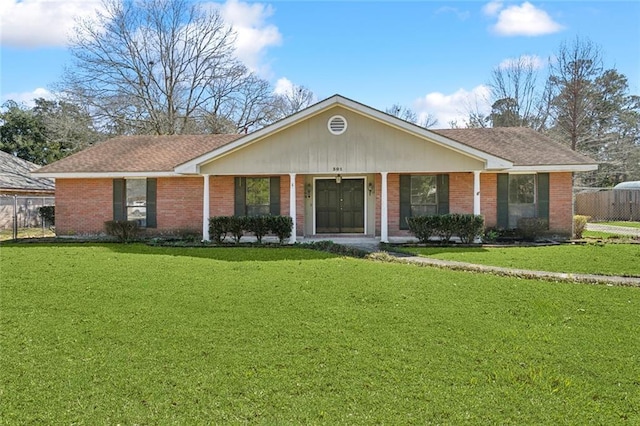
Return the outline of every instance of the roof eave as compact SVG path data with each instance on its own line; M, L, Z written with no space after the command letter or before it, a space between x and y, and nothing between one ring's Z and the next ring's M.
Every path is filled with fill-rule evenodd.
M49 172L38 174L43 177L56 178L62 179L67 178L71 179L72 178L137 178L174 177L181 175L173 171L139 171L131 172L112 171L108 172Z
M585 172L598 170L598 164L562 164L558 165L524 165L514 166L507 171L511 172Z

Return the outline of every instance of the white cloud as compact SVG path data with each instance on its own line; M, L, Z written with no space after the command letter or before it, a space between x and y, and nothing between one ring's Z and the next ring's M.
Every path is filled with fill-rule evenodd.
M3 46L24 47L28 48L62 46L66 44L68 35L74 26L76 17L86 17L93 16L102 3L98 0L25 0L21 1L13 0L0 0L0 10L1 42Z
M247 3L236 0L229 0L219 8L223 20L231 25L237 34L236 47L236 56L250 69L262 75L269 74L268 66L263 63L264 55L267 48L280 45L282 41L282 36L276 26L265 22L274 12L271 6L259 3Z
M562 30L563 26L555 22L544 10L537 8L528 2L524 2L521 6L514 5L503 9L501 3L492 2L484 6L485 13L495 16L497 13L498 19L497 23L493 27L493 31L499 35L510 36L535 36L549 34L558 32Z
M436 117L438 121L436 128L449 128L452 121L456 121L459 126L463 126L468 121L469 113L477 111L487 115L490 111L490 106L488 101L490 89L486 86L480 85L469 91L462 88L451 94L445 94L438 92L432 92L418 99L414 102L413 107L421 121L428 114Z
M280 95L284 95L292 92L294 88L294 84L288 79L284 77L278 79L275 85L274 90L274 94Z
M508 58L503 60L498 66L498 68L503 69L511 68L519 64L530 66L534 69L540 69L545 67L545 61L537 55L523 55L517 58Z
M32 107L35 106L34 99L41 98L50 99L54 99L54 94L48 90L43 88L37 88L31 92L12 93L2 94L2 103L3 103L9 100L12 100L19 104L23 104L28 107Z
M500 1L492 1L488 3L483 7L483 11L486 15L490 16L494 16L502 9L503 5L504 4Z

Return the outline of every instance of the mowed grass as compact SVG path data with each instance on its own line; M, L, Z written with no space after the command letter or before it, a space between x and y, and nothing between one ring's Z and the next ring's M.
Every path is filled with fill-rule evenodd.
M441 259L496 266L523 269L557 272L631 276L640 276L640 244L599 244L520 247L516 246L510 247L410 247L401 250L419 255Z
M0 342L0 424L10 424L458 424L640 424L640 288L551 283L442 270L410 265L339 257L304 249L212 248L197 249L153 248L140 245L1 245Z
M608 225L616 226L629 227L633 228L640 229L640 222L626 221L613 221L609 222L597 222L597 224Z

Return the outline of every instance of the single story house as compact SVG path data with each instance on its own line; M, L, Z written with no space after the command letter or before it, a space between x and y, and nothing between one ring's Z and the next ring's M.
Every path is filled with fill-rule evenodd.
M382 242L409 236L406 218L413 215L459 213L483 214L486 227L515 228L520 217L539 217L547 219L551 233L571 235L573 219L572 173L595 170L599 167L594 161L528 128L505 128L428 130L339 95L335 95L251 134L217 135L128 136L116 137L44 167L38 171L39 176L56 178L56 231L60 236L104 233L104 221L123 219L138 220L148 233L160 234L190 229L201 231L204 240L209 240L208 221L211 216L272 214L292 216L294 224L292 243L301 237L355 235L378 237Z

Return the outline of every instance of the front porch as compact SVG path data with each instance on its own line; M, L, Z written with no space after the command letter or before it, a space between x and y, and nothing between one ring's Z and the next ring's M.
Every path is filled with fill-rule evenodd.
M340 238L374 238L384 243L413 239L402 226L403 221L402 198L410 198L409 188L402 194L400 174L395 172L373 173L300 174L292 173L278 176L278 188L268 188L265 193L278 198L279 214L288 215L293 219L293 228L290 243L308 240L324 240ZM275 182L272 177L237 177L204 175L203 208L203 240L210 240L208 225L211 216L232 214L229 206L230 196L235 192L235 214L250 214L246 207L244 213L238 213L238 191L247 191L246 187L238 186L238 179L270 179L271 185ZM480 171L465 171L437 175L447 177L447 187L445 193L447 214L450 208L453 212L481 214ZM268 209L274 200L267 197L264 206L269 215L274 213ZM436 175L424 172L414 175L427 177ZM244 202L253 196L242 194ZM224 199L226 206L218 205ZM236 179L235 189L230 187ZM256 211L256 206L251 206L252 211Z

